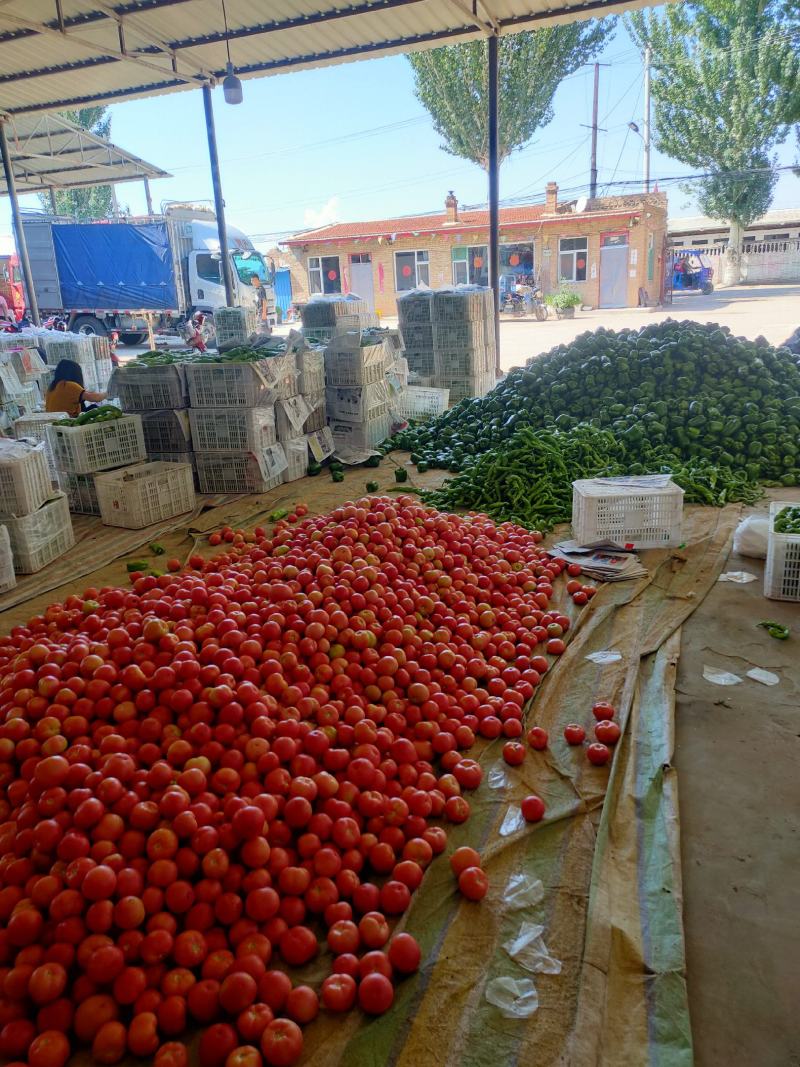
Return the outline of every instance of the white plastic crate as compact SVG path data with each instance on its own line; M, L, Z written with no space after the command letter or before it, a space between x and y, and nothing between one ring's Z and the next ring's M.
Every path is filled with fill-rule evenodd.
M27 516L5 520L10 538L16 573L35 573L69 550L74 545L74 537L66 494L58 492L35 512Z
M57 471L46 430L49 424L69 418L67 412L55 413L39 412L34 414L24 415L16 419L14 423L14 429L15 437L19 440L24 439L33 440L44 444L45 452L52 481L56 481Z
M485 396L496 386L497 382L494 370L473 375L449 377L435 377L437 387L449 389L449 401L451 406L465 399Z
M107 392L114 369L113 361L109 358L95 358L95 367L96 387L99 392Z
M415 386L410 386L404 391L399 393L394 402L395 409L401 417L410 421L418 421L423 422L443 414L447 409L449 401L449 389L428 388Z
M225 494L265 493L283 483L283 472L287 466L284 449L278 444L271 446L258 456L251 452L195 452L200 489L203 493L216 495Z
M217 345L244 344L256 330L257 324L257 313L254 306L247 307L221 307L214 310L214 323Z
M4 401L10 401L20 396L24 387L12 363L9 358L5 358L0 364L0 398Z
M7 592L16 586L16 580L13 557L8 530L4 525L0 525L0 594Z
M249 363L219 363L187 364L185 368L191 407L247 407L270 406L278 399L293 395L297 392L296 384L297 374L294 354L286 354Z
M468 284L463 286L447 287L433 291L431 318L435 322L460 322L492 318L494 305L492 288Z
M23 347L9 352L11 363L14 368L19 379L22 384L29 384L36 381L47 372L47 367L36 348Z
M403 390L407 388L409 384L409 366L407 360L403 357L398 357L392 362L387 364L386 373L386 379L394 390Z
M76 426L49 425L47 431L56 466L60 470L76 473L92 473L139 462L147 458L140 415L126 415L113 420Z
M639 477L580 480L573 482L572 524L574 537L578 544L585 545L606 541L639 549L674 546L682 542L683 490L665 476L654 475Z
M283 443L302 437L306 420L313 413L313 408L307 399L301 395L299 395L286 399L277 401L275 407L275 422L278 441Z
M307 434L323 429L327 424L327 411L325 401L325 392L324 388L319 394L311 394L305 397L311 411L303 425L303 432Z
M375 419L360 423L356 423L331 420L329 426L332 433L336 449L354 449L361 450L374 448L388 438L391 428L391 421L389 415L383 415Z
M145 447L147 455L156 452L187 452L192 450L189 414L187 409L149 411L141 414Z
M149 452L147 457L148 461L156 462L157 461L175 464L187 464L192 467L195 488L199 490L199 485L197 471L196 454L192 451L185 452Z
M129 529L140 529L192 510L196 506L192 465L149 462L97 476L95 482L101 518L104 524Z
M496 361L494 348L482 347L477 349L436 349L434 353L434 372L437 377L443 379L454 378L477 377L494 370Z
M764 588L764 596L770 599L790 601L800 601L800 534L780 533L773 530L775 520L782 509L787 507L796 508L800 507L797 502L772 501L770 505L768 544L766 562Z
M95 474L76 474L68 472L58 472L58 483L61 490L66 494L70 512L79 514L100 515L95 479L99 476Z
M298 376L298 390L302 395L316 394L325 388L325 364L323 351L318 349L307 349L296 353Z
M52 486L45 448L40 444L30 444L20 441L1 438L0 443L0 518L26 515L37 510L52 494Z
M291 482L304 477L308 469L308 446L306 437L302 436L298 439L289 441L284 444L287 466L283 473L283 482Z
M453 349L474 349L484 347L492 341L494 336L494 320L480 319L475 320L438 322L433 322L433 340L434 348Z
M384 378L387 362L385 345L383 343L360 347L328 349L325 354L325 378L327 387L357 387L381 382Z
M119 398L122 409L127 412L142 412L151 410L178 409L186 407L186 384L182 365L170 365L147 367L132 364L128 364L117 368L112 375L108 390L109 394Z
M429 320L424 322L411 321L402 323L400 330L404 345L406 349L423 350L433 348L433 323Z
M389 409L389 391L385 382L381 381L370 385L349 388L335 387L326 389L326 406L329 419L333 421L362 422L376 419L388 413Z
M87 335L96 360L99 361L111 360L111 344L108 336L102 336L97 334Z
M189 414L193 446L196 452L233 452L237 451L256 452L276 443L275 408L268 406L253 408L222 408L190 409Z
M409 323L430 323L432 316L433 292L430 288L411 290L400 294L397 299L398 314L401 330Z
M354 294L343 295L333 294L328 295L316 294L301 309L301 316L304 329L335 327L340 324L343 319L369 317L371 313L369 305L366 301Z

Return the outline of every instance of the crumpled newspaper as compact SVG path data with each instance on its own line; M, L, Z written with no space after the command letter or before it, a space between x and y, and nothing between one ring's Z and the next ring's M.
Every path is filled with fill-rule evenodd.
M529 978L515 979L508 977L499 977L489 982L486 987L485 996L487 1001L496 1006L504 1017L514 1019L526 1018L534 1014L538 1007L538 995L533 983Z
M561 961L551 956L543 940L544 926L524 921L516 937L504 943L503 947L510 957L526 970L532 973L560 974L562 966Z

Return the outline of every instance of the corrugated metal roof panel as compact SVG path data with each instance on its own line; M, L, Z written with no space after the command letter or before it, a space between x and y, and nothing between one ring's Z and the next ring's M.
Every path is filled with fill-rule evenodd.
M145 96L191 88L225 76L225 28L220 0L130 0L120 3L73 0L5 0L0 7L0 110L14 114ZM503 34L556 22L600 16L649 5L654 0L584 0L580 3L552 0L478 0L471 16L469 3L450 0L334 0L226 0L232 59L241 77L251 77L433 47L479 37L492 24Z

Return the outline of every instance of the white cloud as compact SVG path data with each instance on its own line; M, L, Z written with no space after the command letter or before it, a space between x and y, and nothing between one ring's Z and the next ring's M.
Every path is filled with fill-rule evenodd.
M309 228L316 228L339 221L339 198L333 195L320 209L308 208L304 210L304 225Z

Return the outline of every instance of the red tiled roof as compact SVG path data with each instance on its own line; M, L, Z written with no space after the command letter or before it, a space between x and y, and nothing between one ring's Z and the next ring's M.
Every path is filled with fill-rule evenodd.
M443 232L487 228L489 224L489 210L459 211L458 222L449 222L447 213L400 217L396 218L334 224L303 232L282 240L281 244L287 245L309 243L314 241L389 236L396 234ZM544 205L500 208L500 226L523 224L540 221L546 210Z

